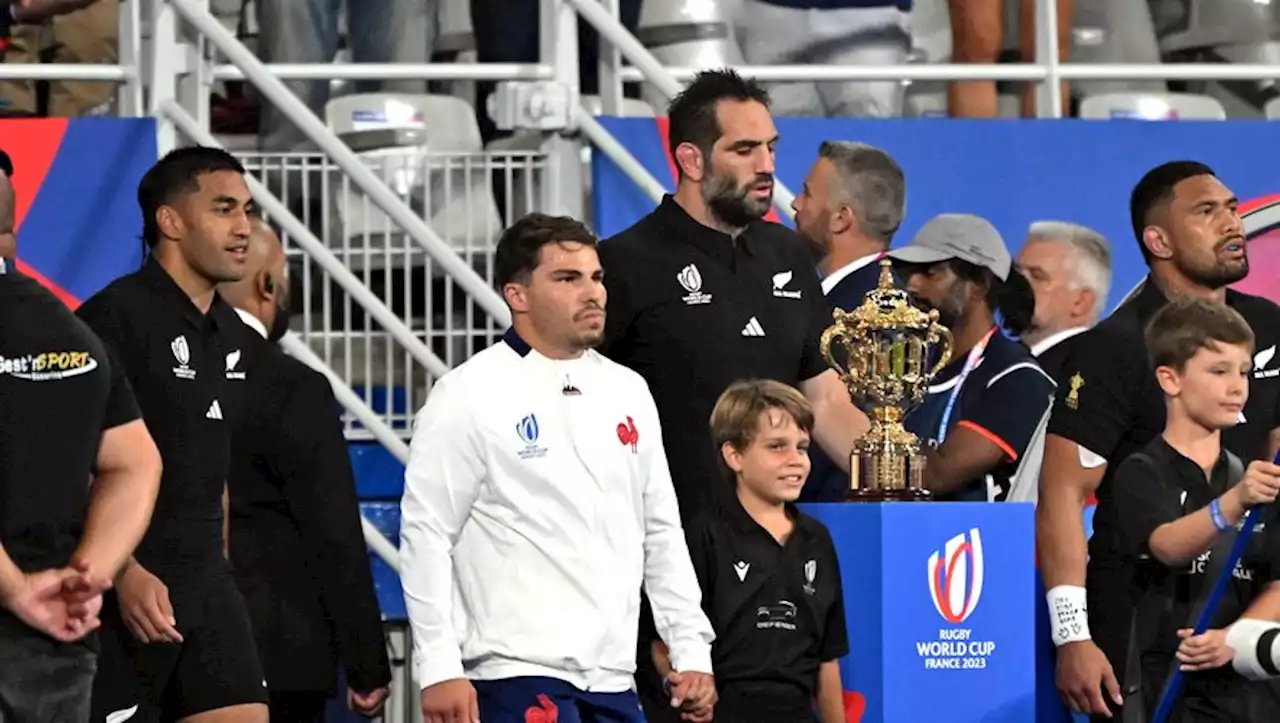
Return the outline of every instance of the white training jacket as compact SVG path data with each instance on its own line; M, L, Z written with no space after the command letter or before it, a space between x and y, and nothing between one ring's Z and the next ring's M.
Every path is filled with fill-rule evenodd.
M712 627L700 607L701 594L687 548L663 446L657 409L642 377L590 350L574 360L552 360L532 350L511 330L500 342L438 379L416 421L406 473L400 545L401 577L413 634L415 671L420 687L460 677L487 680L524 676L553 677L587 691L619 692L631 689L635 667L640 590L642 583L652 603L657 632L669 646L674 669L711 673Z

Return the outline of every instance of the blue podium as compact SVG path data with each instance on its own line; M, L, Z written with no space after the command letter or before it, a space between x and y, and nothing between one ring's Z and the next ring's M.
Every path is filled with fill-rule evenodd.
M1034 507L1028 503L851 503L803 505L804 511L822 521L831 531L841 568L850 651L840 666L852 723L1028 723L1036 720L1036 593Z

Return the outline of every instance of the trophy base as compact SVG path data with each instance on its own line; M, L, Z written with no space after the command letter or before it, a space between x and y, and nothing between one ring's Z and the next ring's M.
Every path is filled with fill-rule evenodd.
M923 489L897 488L899 489L851 489L846 492L845 498L847 502L918 502L931 500L933 496L930 491Z

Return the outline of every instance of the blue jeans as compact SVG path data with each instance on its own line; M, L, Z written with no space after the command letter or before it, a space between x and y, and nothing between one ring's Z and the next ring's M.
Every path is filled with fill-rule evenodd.
M615 693L594 693L582 691L566 682L546 677L519 677L501 680L473 681L478 697L480 719L486 723L541 723L545 721L559 723L646 723L636 694L630 691Z
M437 15L439 0L346 0L348 45L354 63L426 63L430 60L437 33ZM338 49L340 12L344 0L259 0L256 4L259 29L259 57L267 63L331 63ZM263 149L279 151L293 150L303 143L304 137L271 103L263 103L261 126ZM321 118L329 96L329 82L291 81L286 84ZM388 92L426 93L426 81L359 81L354 84L356 92Z
M35 723L55 720L61 723L88 722L90 715L90 698L96 667L96 654L84 643L65 644L54 640L26 626L6 612L0 612L0 723Z

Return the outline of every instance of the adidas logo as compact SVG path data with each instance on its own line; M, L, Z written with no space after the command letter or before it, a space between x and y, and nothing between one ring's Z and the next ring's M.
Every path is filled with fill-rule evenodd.
M219 420L223 420L223 414L219 403L215 398L205 415L207 419Z
M748 337L765 337L765 332L757 318L753 315L742 330L742 335Z

